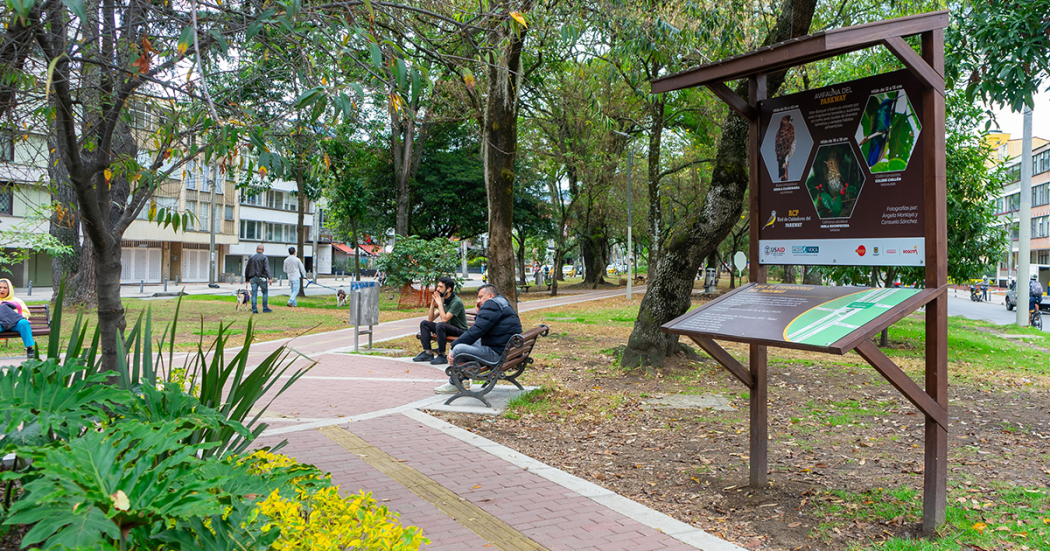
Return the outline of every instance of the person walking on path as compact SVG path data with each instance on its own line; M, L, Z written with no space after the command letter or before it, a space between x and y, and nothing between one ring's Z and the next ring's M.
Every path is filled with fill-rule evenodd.
M245 273L245 279L251 283L251 304L253 313L258 313L257 306L257 297L259 288L262 287L263 299L263 312L268 313L273 311L268 307L268 286L272 281L272 277L270 273L268 259L264 252L264 245L259 244L256 250L256 254L250 257L247 263Z
M519 317L506 298L500 295L494 285L486 284L479 287L476 305L477 312L473 326L451 344L451 352L447 360L454 364L454 358L462 354L470 355L486 362L495 362L499 361L511 337L522 332L522 328ZM457 388L450 382L433 389L440 394L450 394L458 392Z
M31 325L28 320L30 314L27 304L13 295L13 286L7 278L0 280L0 330L14 330L20 335L26 348L27 359L34 359L35 342L33 338Z
M465 308L461 299L454 293L455 283L450 277L444 276L439 278L432 296L427 319L420 322L420 339L423 350L412 360L418 362L428 361L433 365L443 365L448 363L445 351L447 343L447 336L459 337L468 329ZM431 349L432 334L436 337L437 351L436 356Z
M308 277L304 266L302 262L296 255L296 251L295 247L288 247L289 256L285 259L283 267L285 273L289 279L291 291L287 306L292 307L297 307L297 296L299 292L301 280L300 277L304 279Z

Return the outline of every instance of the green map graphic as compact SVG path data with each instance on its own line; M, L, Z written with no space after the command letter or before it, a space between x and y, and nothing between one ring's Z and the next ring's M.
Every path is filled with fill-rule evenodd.
M791 321L783 332L785 341L822 346L828 346L918 293L916 289L890 288L888 289L873 289L855 293L826 302L808 310Z

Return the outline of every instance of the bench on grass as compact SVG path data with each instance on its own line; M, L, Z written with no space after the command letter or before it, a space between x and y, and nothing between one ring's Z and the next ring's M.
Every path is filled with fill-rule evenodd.
M516 380L534 360L530 356L538 337L547 335L550 327L542 325L511 337L499 361L490 363L468 354L462 354L454 357L454 363L446 369L446 373L459 392L446 401L445 406L462 397L474 397L491 408L491 403L484 397L502 380L508 381L520 390L525 390ZM464 387L463 381L473 381L469 390ZM475 385L481 384L480 389Z
M49 305L32 305L28 306L30 314L29 320L31 328L31 332L34 337L43 336L48 336L50 333L50 312ZM13 330L0 331L0 339L20 338L20 334Z
M472 310L466 310L466 317L468 326L468 330L473 324L476 316L476 310L470 309ZM446 342L450 343L456 340L458 336L447 335L446 338ZM431 341L436 341L437 337L434 333L431 336ZM421 333L417 332L416 337L417 340L421 340Z

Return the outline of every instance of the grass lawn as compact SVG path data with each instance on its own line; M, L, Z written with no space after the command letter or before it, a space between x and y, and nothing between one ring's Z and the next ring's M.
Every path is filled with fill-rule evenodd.
M552 333L536 345L534 366L522 380L543 390L515 402L503 417L494 419L442 414L449 421L743 546L784 551L859 549L915 550L1050 549L1050 424L1044 414L1050 407L1050 341L1043 333L951 317L949 325L949 488L947 522L934 539L916 538L922 515L923 416L856 354L840 356L770 348L769 460L771 487L759 491L748 488L748 391L715 362L672 357L662 369L624 371L617 362L634 322L638 306L620 297L523 313L523 325L549 324ZM924 359L923 317L914 315L892 326L887 354L921 385ZM713 394L726 398L736 411L650 407L646 401L672 394ZM414 353L417 345L411 337L382 345ZM747 346L723 343L739 359L746 362Z

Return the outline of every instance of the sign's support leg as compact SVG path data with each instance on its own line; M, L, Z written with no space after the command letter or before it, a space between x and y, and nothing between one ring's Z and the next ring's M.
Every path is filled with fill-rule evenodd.
M926 255L926 288L937 288L947 283L946 168L945 161L945 97L933 87L927 87L923 95L922 132L926 135L923 142ZM947 429L927 417L925 425L925 452L923 530L930 535L945 521L947 493ZM943 294L926 306L926 393L947 411L947 297ZM937 75L944 76L944 33L942 29L922 33L922 58Z
M768 426L767 345L750 345L749 363L753 386L750 391L750 485L754 488L766 487L768 480ZM758 74L749 78L749 101L753 115L749 122L749 170L750 174L749 189L750 213L750 281L762 284L766 283L767 267L759 263L759 233L761 215L758 202L758 175L760 170L759 151L760 144L759 121L757 116L758 102L767 99L767 80L765 74Z
M750 486L754 488L765 487L768 483L768 410L767 361L767 345L750 345L750 370L754 385L750 391Z

